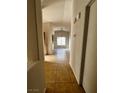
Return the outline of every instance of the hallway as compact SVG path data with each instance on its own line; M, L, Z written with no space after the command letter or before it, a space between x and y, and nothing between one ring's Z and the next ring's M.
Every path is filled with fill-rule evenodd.
M96 0L88 0L86 1L74 0L28 0L28 19L27 42L28 40L27 47L27 62L30 66L30 70L27 71L28 75L28 85L27 90L28 88L28 93L34 93L35 89L37 89L38 93L93 93L97 93L97 31L96 10L97 4Z
M46 93L85 93L82 88L78 85L74 75L68 62L69 57L68 55L68 51L64 49L57 49L56 51L56 55L54 56L56 59L56 63L55 61L53 62L44 62L45 66L45 73L46 85L46 89L47 87Z
M45 55L45 60L46 62L59 63L69 63L69 49L55 49L55 54L51 55Z

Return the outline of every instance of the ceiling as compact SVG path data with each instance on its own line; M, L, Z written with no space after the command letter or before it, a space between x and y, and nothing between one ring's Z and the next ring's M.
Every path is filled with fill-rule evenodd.
M71 16L71 4L72 0L43 0L43 5L42 3L43 9L42 8L43 14L43 21L44 23L49 22L51 22L58 26L62 26L67 25L65 26L70 26Z

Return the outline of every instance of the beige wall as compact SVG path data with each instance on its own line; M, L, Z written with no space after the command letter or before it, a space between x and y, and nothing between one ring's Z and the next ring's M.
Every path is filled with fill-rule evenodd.
M35 61L39 59L38 45L37 38L37 31L36 24L35 13L35 9L34 0L27 0L27 53L28 61L30 62L31 61Z
M28 90L27 88L28 92L26 93L46 93L44 92L45 90L45 86L44 79L43 75L44 77L44 72L43 63L42 65L41 61L37 62L39 61L35 62L35 64L33 64L33 66L28 70L27 77L27 86Z
M52 37L53 31L53 27L52 23L48 22L49 23L43 23L43 32L45 32L45 39L44 44L45 42L45 47L44 47L46 50L46 54L53 54L53 48Z
M38 40L39 56L40 61L41 60L44 60L44 55L43 42L43 37L42 24L42 13L41 8L42 10L41 5L41 0L36 0L36 18L37 26Z
M76 78L79 84L80 77L80 73L81 63L82 55L83 39L84 28L85 12L85 8L87 4L88 4L90 0L73 0L73 11L72 15L71 30L71 42L70 47L71 45L70 50L71 48L70 55L70 64ZM96 23L92 23L95 22L96 22L96 11L94 10L93 9L93 14L89 16L95 17L95 18L90 19L91 23L89 24L93 24L90 28L89 26L90 31L91 29L95 29L93 30L95 31L89 34L93 37L88 37L90 40L88 39L87 51L88 50L89 50L86 56L86 60L84 76L83 85L86 92L87 93L96 93ZM74 19L79 13L80 11L81 13L81 17L74 25ZM91 41L91 38L93 39ZM89 63L92 62L91 64ZM90 47L90 51L89 49Z
M86 56L85 63L84 76L83 85L86 92L87 93L97 93L97 29L96 25L97 27L96 19L97 21L96 13L97 15L96 0L92 6L91 5L90 16L89 26L88 35L87 43Z
M44 66L43 64L44 60L43 60L44 58L43 53L42 32L42 27L41 10L41 0L27 0L27 20L28 18L27 23L27 46L28 52L27 50L28 63L27 80L27 87L28 93L44 93L45 85L44 80L45 82L44 77ZM40 61L37 61L38 60Z
M63 23L66 24L64 23L70 24L71 9L70 5L72 0L44 0L43 5L43 22L50 22L58 24L59 23Z

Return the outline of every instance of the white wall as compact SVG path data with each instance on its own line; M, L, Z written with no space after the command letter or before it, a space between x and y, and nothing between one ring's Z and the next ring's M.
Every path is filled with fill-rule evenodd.
M70 47L71 45L70 58L70 64L76 78L78 83L79 83L80 75L81 62L82 56L83 39L84 28L85 12L85 8L89 2L91 0L73 0L73 11L72 15L71 30L71 43ZM93 32L89 34L93 37L87 37L91 39L89 40L88 38L87 52L88 52L86 56L86 60L84 76L83 84L84 88L86 91L86 93L96 93L96 32ZM95 17L95 18L90 19L91 23L89 24L94 24L88 28L90 28L90 30L92 30L96 31L96 23L92 23L95 22L96 22L96 14L95 16L96 12L96 8L95 7L93 11L90 16L91 17ZM74 18L79 14L77 13L81 12L81 17L74 25Z
M96 0L93 5L91 7L89 26L88 35L87 43L86 56L85 63L84 76L83 85L86 92L87 93L97 93L97 29L96 25L97 27L96 19L97 21L96 13L97 15L96 6Z
M82 54L82 49L83 43L82 45L83 41L84 26L85 14L85 7L88 3L90 0L73 0L73 4L72 9L73 7L72 15L71 30L71 43L70 47L71 45L70 58L70 64L72 69L74 73L78 83L79 83L80 73L81 62ZM81 17L74 25L74 19L79 13L80 11L81 13Z

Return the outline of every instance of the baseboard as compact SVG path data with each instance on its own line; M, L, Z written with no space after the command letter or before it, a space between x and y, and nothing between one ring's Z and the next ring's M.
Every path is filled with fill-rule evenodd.
M76 80L79 85L79 81L77 77L76 78L76 73L75 73L73 68L71 64L69 64L73 73Z

